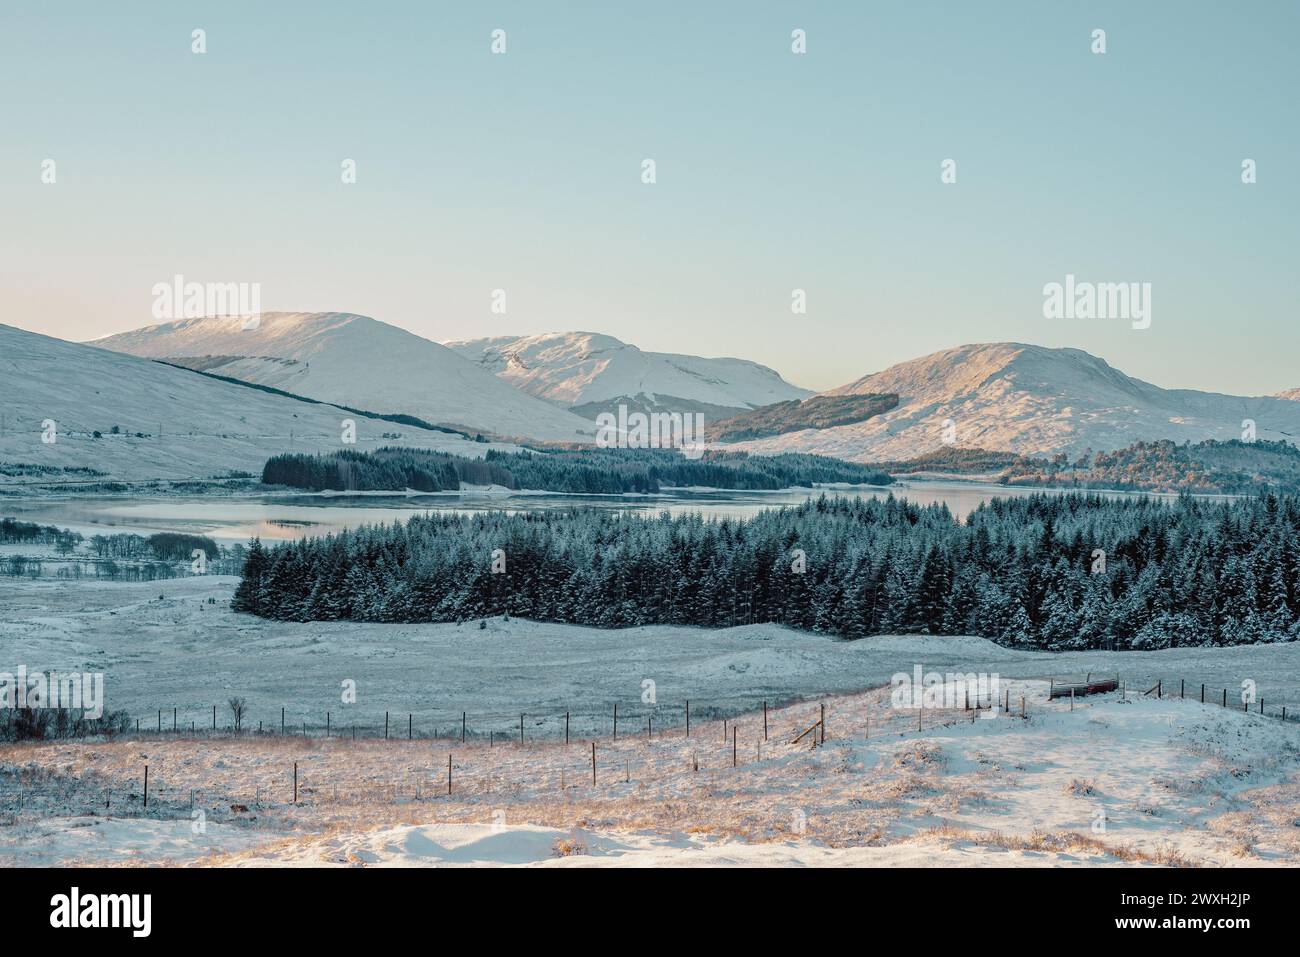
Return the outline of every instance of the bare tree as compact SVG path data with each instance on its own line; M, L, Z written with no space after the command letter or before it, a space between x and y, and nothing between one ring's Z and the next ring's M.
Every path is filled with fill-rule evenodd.
M233 718L235 734L238 734L241 728L242 720L246 703L244 697L231 697L228 702Z

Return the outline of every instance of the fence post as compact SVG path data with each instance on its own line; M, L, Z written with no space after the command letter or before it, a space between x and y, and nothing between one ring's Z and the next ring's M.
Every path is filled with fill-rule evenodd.
M594 739L591 743L592 778L593 787L596 785L596 749L595 742Z
M143 809L147 810L148 802L148 765L145 763L144 768Z
M566 711L565 722L565 739L566 747L570 742L570 713Z
M616 741L617 737L618 711L617 703L614 703L613 710L613 740Z
M1227 702L1227 696L1226 689L1224 689L1223 692L1222 706L1226 708Z
M387 710L385 713L385 733L384 735L386 741L389 736L389 713Z
M737 768L737 732L738 730L733 724L732 729L733 757L733 768Z
M819 725L820 723L819 734L821 742L824 745L826 728L825 719L825 707L824 702L820 702L820 710Z
M327 710L326 734L326 738L330 737L331 719L331 713Z
M173 709L173 732L175 733L177 730L177 709L175 706Z
M449 797L452 793L452 754L449 750L447 766L447 793Z
M296 804L298 795L298 766L296 760L293 765L293 803Z
M768 740L768 704L766 700L764 700L763 707L763 739L764 741Z
M413 714L408 712L408 740L413 739Z
M1185 698L1185 679L1180 679L1180 699Z
M688 739L690 735L690 718L689 699L687 699L685 709L685 735Z
M217 708L215 704L213 706L213 722L212 726L214 732L216 729L216 714Z
M285 709L282 705L281 726L281 730L282 736L285 732Z
M1070 709L1071 713L1074 709L1075 699L1075 692L1073 688L1071 688L1070 697Z
M522 745L524 742L524 716L522 713L520 716L520 744Z
M1021 717L1024 718L1026 710L1026 700L1024 696L1022 696L1021 701Z
M462 726L461 743L464 745L466 737L466 714L463 710L462 715Z
M1201 687L1200 703L1204 705L1205 699L1205 686L1202 682Z

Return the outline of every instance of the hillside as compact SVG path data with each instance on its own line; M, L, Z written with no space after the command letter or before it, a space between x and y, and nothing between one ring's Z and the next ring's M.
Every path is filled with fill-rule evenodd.
M357 450L398 443L480 457L491 447L452 434L411 427L226 382L167 365L0 325L0 485L109 479L127 481L155 479L181 480L221 477L233 471L259 475L267 457L291 449L307 453L339 450L344 418L357 422ZM43 421L56 422L55 442L42 442Z
M645 351L610 336L579 331L528 336L509 336L450 342L445 345L516 388L591 418L622 403L634 411L703 412L710 421L739 410L810 396L810 391L789 384L774 370L750 361L733 358L710 358Z
M1120 450L1083 456L1073 460L1062 454L1046 459L975 449L944 449L906 461L879 463L879 467L897 475L928 473L978 475L1011 485L1247 495L1267 491L1300 494L1300 448L1284 441L1248 443L1236 440L1180 444L1165 440L1139 443Z
M170 362L344 406L382 413L403 413L431 423L488 435L560 441L581 441L594 431L591 423L515 389L441 345L375 319L348 313L263 313L258 327L247 330L236 316L176 320L93 341L92 346Z
M1164 389L1129 376L1084 351L1012 343L965 345L905 362L823 394L828 395L898 394L898 408L856 424L791 433L744 444L754 451L803 451L860 461L904 460L951 444L1035 456L1119 449L1136 442L1169 439L1177 442L1240 439L1244 420L1254 420L1258 439L1295 441L1300 435L1300 404L1277 397L1244 397L1197 391Z
M817 395L804 400L791 400L740 413L705 428L709 441L734 442L776 436L807 429L823 429L861 422L897 407L898 395Z

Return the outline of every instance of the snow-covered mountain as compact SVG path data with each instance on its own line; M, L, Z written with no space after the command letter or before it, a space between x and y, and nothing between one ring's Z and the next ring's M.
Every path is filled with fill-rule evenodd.
M899 407L864 422L820 430L807 430L738 444L753 451L795 451L819 453L860 461L912 458L948 444L1038 455L1115 450L1140 440L1173 439L1177 441L1242 438L1244 420L1254 420L1257 438L1300 442L1300 403L1276 397L1242 397L1191 390L1167 390L1129 376L1084 351L1011 343L965 345L902 363L824 394L898 394Z
M446 346L521 390L590 417L621 402L635 408L704 412L717 415L812 395L811 391L788 384L775 370L750 361L733 358L707 358L644 351L610 336L583 332L572 332L525 336L510 336L448 342Z
M140 358L0 325L0 485L89 480L100 477L131 481L154 479L180 480L223 477L233 470L258 475L269 456L288 451L324 453L347 447L365 451L383 445L410 445L477 457L493 446L453 435L353 414L326 404L293 399ZM356 423L356 445L343 445L343 424L348 418Z
M435 424L504 437L525 437L539 440L582 441L594 432L591 422L516 390L444 346L375 319L348 313L263 313L256 327L246 329L238 317L208 317L173 321L95 340L91 345L148 358L162 359L310 398L381 414L405 413Z

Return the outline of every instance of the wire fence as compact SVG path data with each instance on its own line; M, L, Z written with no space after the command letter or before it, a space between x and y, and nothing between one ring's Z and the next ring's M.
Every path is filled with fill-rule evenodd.
M1123 700L1171 698L1286 721L1298 720L1294 708L1267 705L1247 682L1239 696L1182 678L1157 680L1151 687L1130 687L1121 679L1089 675L1066 678L1018 679L1001 689L961 684L945 688L942 707L912 706L891 696L889 687L857 695L830 695L732 716L724 707L692 705L632 707L610 705L605 722L579 735L572 724L573 713L461 713L459 722L419 728L414 712L386 712L370 721L337 723L330 712L322 722L288 722L286 707L274 722L219 724L220 708L204 709L205 728L180 709L153 709L151 727L137 717L123 738L134 741L257 741L287 746L286 756L327 748L373 747L384 742L435 745L438 752L394 748L372 774L333 767L311 767L289 760L238 775L239 780L194 784L193 774L155 763L151 780L147 759L142 758L139 774L110 776L93 769L80 778L54 772L36 764L0 764L0 810L12 819L25 811L176 817L197 811L235 816L289 806L425 802L452 797L467 800L552 792L567 795L580 788L585 796L609 795L621 786L665 783L691 776L727 774L845 737L865 742L918 734L993 717L1027 718L1044 703L1018 684L1043 681L1055 710L1074 709L1076 698L1116 694Z

